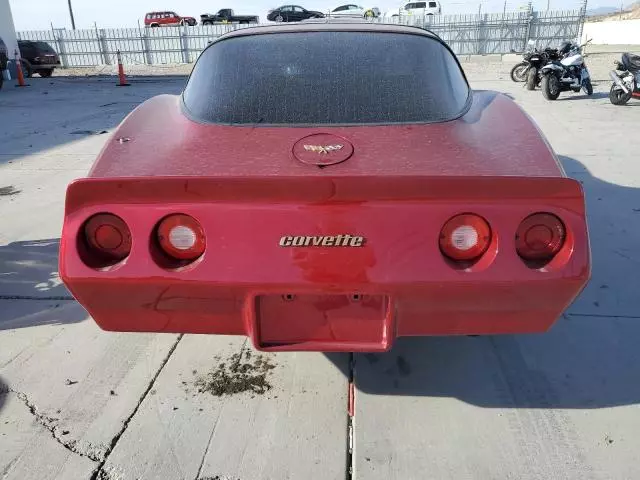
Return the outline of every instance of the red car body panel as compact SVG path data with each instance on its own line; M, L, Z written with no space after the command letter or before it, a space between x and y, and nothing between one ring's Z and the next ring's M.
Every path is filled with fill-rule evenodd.
M114 138L124 137L134 139L127 143L109 142L88 176L103 177L174 175L212 176L216 177L277 175L282 176L336 176L353 175L370 177L403 175L420 176L564 176L556 158L537 128L515 103L502 94L475 91L472 107L467 114L455 121L429 124L296 128L255 126L255 128L206 124L192 121L182 112L179 96L161 95L146 102L144 107L136 109L120 126ZM354 145L354 153L347 161L330 167L324 172L293 159L292 150L295 143L306 136L319 133L328 133L344 138Z
M138 107L121 125L98 158L88 178L75 181L68 188L60 257L60 272L65 284L103 329L119 331L176 332L248 335L259 350L381 351L389 348L397 336L542 332L550 327L585 286L590 274L590 257L582 188L578 181L566 178L554 154L532 121L507 97L491 92L475 92L472 108L459 119L439 124L300 128L223 126L194 122L183 113L179 97L159 96ZM101 211L119 215L129 226L133 241L131 254L119 264L99 271L84 264L77 247L85 220ZM206 253L191 265L178 269L167 269L155 260L154 228L163 217L176 212L196 217L206 233ZM489 250L473 265L463 269L444 258L438 246L439 231L450 217L467 211L483 216L494 231ZM543 268L530 268L516 253L514 236L520 222L534 212L551 212L563 220L568 238L559 254ZM353 154L344 162L322 168L298 161L291 150L299 139L318 133L337 135L354 146ZM356 234L367 238L362 248L316 247L284 248L278 242L285 235L337 235Z

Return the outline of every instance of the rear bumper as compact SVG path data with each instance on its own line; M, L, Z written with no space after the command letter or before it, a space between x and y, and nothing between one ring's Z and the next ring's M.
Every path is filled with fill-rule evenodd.
M564 178L385 178L384 185L364 179L221 179L156 178L152 179L84 179L69 185L60 254L60 275L67 287L103 329L117 331L168 332L248 335L259 350L377 351L388 350L398 336L545 332L582 290L590 275L590 255L582 192L579 182ZM87 218L106 211L117 215L130 227L132 251L120 264L97 271L82 261L77 244ZM178 269L165 269L158 260L154 232L159 220L176 212L190 215L201 223L207 239L205 253L194 263ZM442 254L437 243L441 228L451 216L468 211L482 216L492 228L492 242L484 255L472 266L453 265ZM564 223L568 235L561 251L543 268L532 268L524 263L515 250L515 232L523 218L538 211L555 213ZM342 236L346 234L362 236L358 248L299 246L282 243L282 239L308 235Z
M61 63L59 60L54 63L44 62L37 62L35 61L29 62L30 67L34 70L38 70L53 69L59 67L61 67Z
M354 287L347 292L337 292L331 288L309 290L290 285L267 291L254 288L219 286L214 283L191 285L174 281L148 278L137 282L98 282L89 279L69 282L73 292L102 329L113 331L190 333L248 335L258 350L381 351L389 350L395 338L402 336L526 333L543 332L550 328L581 290L588 279L586 274L582 277L550 281L499 283L467 282L433 282L417 285L389 285L382 288L369 285L366 289Z

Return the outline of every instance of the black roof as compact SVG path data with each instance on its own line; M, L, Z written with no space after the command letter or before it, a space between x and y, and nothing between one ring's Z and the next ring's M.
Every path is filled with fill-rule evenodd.
M213 40L212 44L220 40L243 36L264 34L283 33L329 31L379 32L390 33L401 33L427 36L442 41L440 37L434 33L423 28L396 24L388 24L373 22L362 19L341 19L328 17L328 18L313 19L292 23L281 23L273 25L262 25L239 29L228 32Z

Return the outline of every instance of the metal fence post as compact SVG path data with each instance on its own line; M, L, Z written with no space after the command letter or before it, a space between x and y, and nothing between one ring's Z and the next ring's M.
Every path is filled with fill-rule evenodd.
M98 39L102 58L105 65L110 65L111 61L109 53L108 43L105 34L104 29L101 29L98 35Z
M142 47L141 54L145 63L150 64L150 59L148 55L148 50L147 45L145 41L145 35L143 35L143 31L138 20L138 32L140 37L141 47Z
M66 52L66 47L64 38L62 36L63 30L58 30L56 36L56 30L53 31L58 47L58 51L61 61L63 68L69 68L69 61L68 56Z
M587 0L583 0L579 13L578 38L578 43L581 44L582 42L582 38L584 25L586 17Z
M104 53L100 35L98 31L97 25L98 24L94 23L95 39L96 37L97 46L100 56L101 60L101 64L104 65L106 64L105 57L105 51Z
M531 1L529 1L528 6L527 12L528 16L527 25L526 36L524 40L524 44L523 49L524 51L526 48L526 46L531 36L532 25L534 21L534 14Z
M183 63L190 63L189 47L189 39L186 25L183 25L180 31L180 37Z
M62 39L57 34L56 36L56 31L52 23L51 25L53 39L56 43L57 49L56 49L58 53L61 60L62 66L64 68L69 68L66 52L63 43Z
M152 65L153 61L151 46L151 42L149 36L149 32L147 31L143 37L144 49L145 60L148 65Z
M486 24L485 20L486 14L481 16L479 13L478 17L477 30L477 49L476 53L480 55L484 54L486 52L484 51L486 44L486 31L485 33Z

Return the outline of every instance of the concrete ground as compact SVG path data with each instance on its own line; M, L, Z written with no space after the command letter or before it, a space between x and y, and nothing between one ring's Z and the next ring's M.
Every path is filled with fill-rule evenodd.
M85 174L116 124L140 101L160 93L179 93L185 77L134 78L130 87L116 89L114 78L33 78L26 90L7 86L0 93L0 394L0 476L1 480L92 479L345 479L528 479L624 480L640 478L640 314L638 294L640 283L640 185L638 121L640 102L634 100L626 107L615 107L607 100L608 82L599 83L592 98L566 92L553 104L483 65L465 64L474 88L499 90L512 96L535 119L559 155L569 175L582 181L586 191L593 257L593 277L587 289L551 331L542 335L400 339L390 353L371 355L296 353L266 355L276 367L267 374L272 388L265 393L245 393L216 397L199 390L194 381L199 375L252 350L244 338L109 333L99 330L70 296L57 276L57 256L66 183ZM355 382L355 409L352 424L347 411L349 377Z

